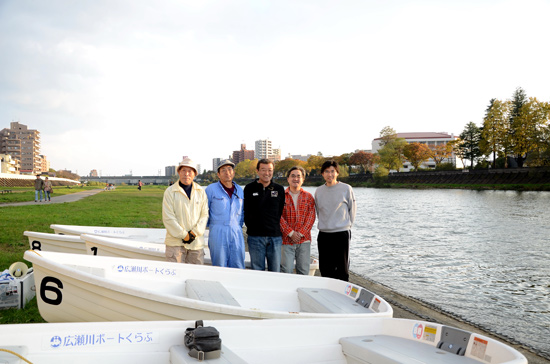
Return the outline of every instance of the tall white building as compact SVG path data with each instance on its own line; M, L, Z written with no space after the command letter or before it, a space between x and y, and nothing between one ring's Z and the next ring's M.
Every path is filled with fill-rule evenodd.
M259 140L255 141L255 158L260 159L267 159L272 158L273 152L272 147L272 143L270 140L266 139L267 140Z
M254 158L259 159L269 159L275 161L281 160L281 152L280 148L274 149L270 140L266 139L267 140L257 140L255 143L255 149Z

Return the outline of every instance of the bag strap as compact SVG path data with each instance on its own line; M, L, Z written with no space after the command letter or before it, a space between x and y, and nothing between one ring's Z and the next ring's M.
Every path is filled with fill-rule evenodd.
M204 320L197 320L195 323L195 328L202 327L204 326L203 321Z
M199 361L214 359L219 358L221 355L221 350L217 350L209 352L205 352L196 350L197 349L193 348L187 353L192 357L195 358Z

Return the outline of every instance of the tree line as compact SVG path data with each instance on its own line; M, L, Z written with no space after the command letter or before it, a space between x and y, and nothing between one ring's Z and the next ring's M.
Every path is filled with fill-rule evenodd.
M478 126L471 121L467 124L460 136L462 148L459 156L470 161L470 167L477 163L486 168L491 163L493 168L522 167L526 164L531 167L550 166L550 103L541 101L534 97L528 97L522 88L517 88L511 99L503 100L491 99L485 113L482 125Z
M331 157L323 156L321 152L316 155L309 156L306 161L290 158L274 162L274 176L286 176L287 172L294 166L300 166L304 168L308 175L320 174L322 164L327 160L334 160L338 162L340 166L340 177L345 177L354 173L364 173L367 171L371 171L375 162L373 153L362 151L358 151L353 153L346 153L339 156L333 156ZM256 171L257 159L247 160L238 163L235 167L235 178L256 178ZM202 180L211 181L217 180L217 176L215 171L205 171L199 176Z

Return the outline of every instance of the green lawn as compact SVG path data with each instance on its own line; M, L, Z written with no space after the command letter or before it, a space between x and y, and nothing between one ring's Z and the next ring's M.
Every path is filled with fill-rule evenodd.
M6 269L14 262L23 261L23 254L29 247L29 242L27 237L23 235L23 231L54 233L48 226L55 224L102 226L139 227L163 228L162 219L162 195L167 186L144 186L141 192L132 186L119 186L113 191L105 191L76 202L56 204L0 207L0 271ZM0 324L15 323L44 322L39 316L35 298L22 310L12 309L0 310ZM28 191L24 191L3 195L15 200L0 200L0 203L17 202L17 195L32 193L31 199L34 199L34 191L27 188ZM70 189L58 187L54 193L67 193L78 192L82 190L78 187ZM29 201L28 197L22 201Z

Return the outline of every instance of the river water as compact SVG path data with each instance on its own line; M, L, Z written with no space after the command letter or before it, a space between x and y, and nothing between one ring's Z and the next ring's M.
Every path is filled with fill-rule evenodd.
M456 190L421 190L354 188L358 207L357 217L352 232L350 269L355 273L388 286L398 292L422 300L495 332L505 335L545 353L550 352L550 192L482 191ZM312 238L316 243L317 230L315 226ZM318 255L315 242L311 253ZM313 193L315 188L304 188Z

